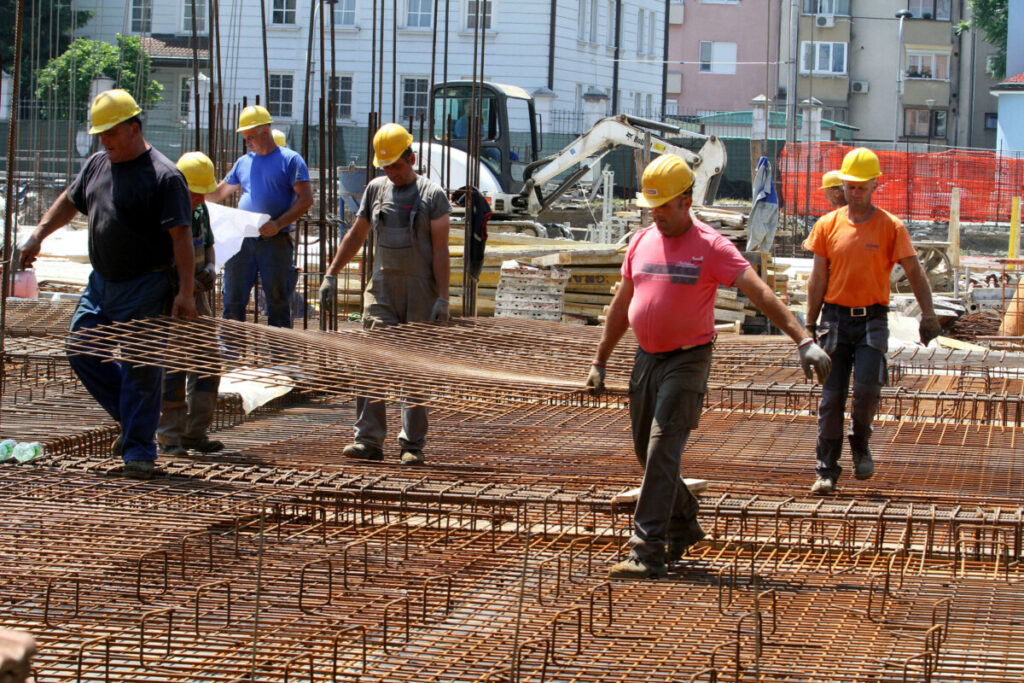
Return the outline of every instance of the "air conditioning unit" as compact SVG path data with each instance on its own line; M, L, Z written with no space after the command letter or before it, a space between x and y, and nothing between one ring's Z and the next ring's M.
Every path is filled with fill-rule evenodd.
M815 23L818 28L832 28L835 24L835 19L833 15L827 14L816 15Z
M863 94L869 92L869 81L865 80L853 80L850 85L852 93L856 93Z

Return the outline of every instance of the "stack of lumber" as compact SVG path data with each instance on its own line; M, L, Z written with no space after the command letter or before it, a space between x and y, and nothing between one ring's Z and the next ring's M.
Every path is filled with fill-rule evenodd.
M699 219L714 228L724 236L734 242L747 242L747 227L748 211L739 208L735 209L716 206L711 207L695 206L692 211Z

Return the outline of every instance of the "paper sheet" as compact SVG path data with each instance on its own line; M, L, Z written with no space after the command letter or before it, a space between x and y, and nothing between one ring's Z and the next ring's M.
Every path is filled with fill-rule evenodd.
M214 244L216 260L216 267L219 271L228 260L238 252L244 237L255 237L259 236L258 228L271 219L268 214L256 213L219 205L211 202L206 203L210 216L211 226L214 236Z

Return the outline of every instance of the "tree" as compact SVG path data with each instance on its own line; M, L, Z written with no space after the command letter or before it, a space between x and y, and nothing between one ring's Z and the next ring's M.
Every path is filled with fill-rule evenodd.
M989 61L986 70L991 77L998 81L1006 78L1006 67L1008 28L1008 0L970 0L969 5L971 18L969 22L961 22L957 30L960 32L968 28L981 31L988 43L998 50Z
M65 52L52 60L37 73L37 97L45 103L55 103L51 109L45 111L48 118L67 119L73 106L73 119L84 122L88 113L91 83L97 76L114 79L115 86L127 90L144 110L162 99L163 86L151 78L151 59L143 49L139 36L117 36L117 47L105 42L83 39L76 39Z
M30 77L31 72L66 50L72 39L70 32L85 25L93 15L92 9L72 12L70 3L36 2L25 0L22 37L22 92L27 97L33 90ZM9 73L13 72L17 0L6 0L0 4L0 55L3 61L3 69Z

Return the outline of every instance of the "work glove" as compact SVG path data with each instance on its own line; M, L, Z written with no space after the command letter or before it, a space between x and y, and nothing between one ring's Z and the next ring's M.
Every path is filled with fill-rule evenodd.
M447 322L450 318L449 307L449 303L447 299L438 298L435 302L431 314L431 320L437 322Z
M919 326L920 340L923 345L927 346L929 342L939 336L942 332L942 328L937 316L931 315L924 315L921 320Z
M333 275L325 275L319 290L319 296L320 310L322 315L330 310L331 304L337 300L337 276Z
M585 389L592 395L597 396L605 391L604 382L606 374L606 368L596 364L592 364L591 368L585 383Z
M206 292L212 290L216 281L216 266L211 263L205 266L195 277L195 288L197 292Z
M829 356L817 343L812 340L804 340L798 348L800 358L801 366L807 379L812 380L816 374L819 383L824 384L831 370L831 360Z

